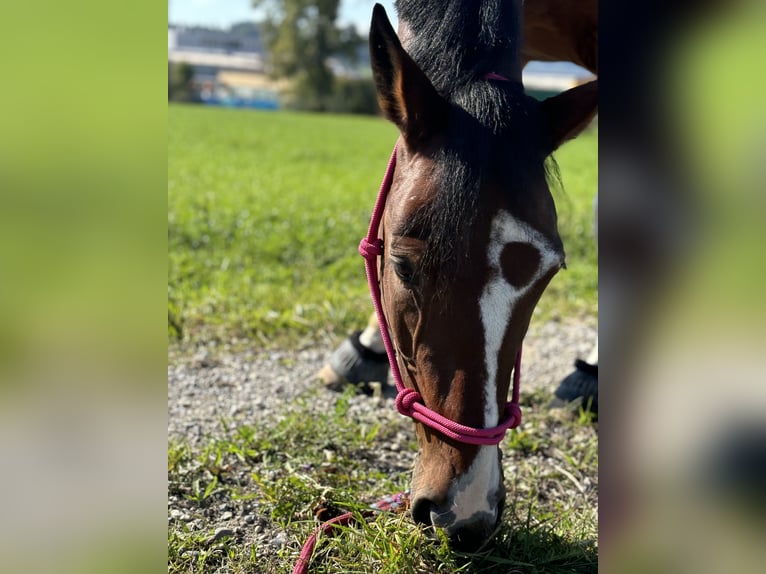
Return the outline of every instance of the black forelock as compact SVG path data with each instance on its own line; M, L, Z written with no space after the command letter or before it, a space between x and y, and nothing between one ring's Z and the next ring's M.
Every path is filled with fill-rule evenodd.
M446 96L459 87L490 72L497 72L497 63L518 59L521 47L521 2L513 0L397 0L396 9L400 20L406 22L411 32L411 37L406 50L439 92Z

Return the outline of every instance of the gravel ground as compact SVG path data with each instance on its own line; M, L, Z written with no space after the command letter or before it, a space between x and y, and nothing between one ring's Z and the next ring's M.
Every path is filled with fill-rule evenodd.
M333 349L314 349L294 351L232 351L230 347L210 345L190 350L170 349L168 370L168 438L188 443L193 449L202 448L213 437L222 435L221 419L237 424L256 425L261 422L278 420L280 414L290 412L295 398L319 384L315 376ZM224 536L232 536L236 543L246 547L255 546L262 557L275 556L285 544L292 544L287 533L260 512L257 502L242 500L212 505L201 513L186 501L185 493L170 487L168 498L168 519L171 524L184 524L188 532L209 532L211 545ZM529 330L525 343L522 367L522 395L535 389L552 393L562 378L571 372L575 357L586 358L596 341L597 331L593 324L550 322ZM349 415L362 424L382 423L386 436L368 463L382 472L408 474L416 455L408 446L413 434L412 423L395 411L391 391L379 399L360 395L351 398ZM329 391L319 392L313 407L319 411L334 408L339 394ZM579 489L588 489L588 499L597 495L590 492L597 488L586 477L586 483L577 485ZM548 489L571 488L571 485L551 484ZM510 457L503 464L512 465ZM510 465L505 472L513 472ZM594 510L598 502L593 498ZM242 471L244 480L248 472Z
M316 375L333 349L314 349L297 351L243 352L233 353L225 347L208 346L199 348L193 353L172 350L169 356L168 377L168 430L170 438L183 439L193 445L204 437L219 432L221 417L249 424L253 424L282 409L307 389L318 384ZM537 328L531 327L525 340L522 367L522 392L537 389L549 390L551 395L562 378L571 372L575 357L586 358L596 341L597 332L594 326L583 323L564 324L549 322ZM357 407L371 409L379 416L398 418L390 398L385 401L385 408L381 408L381 402L360 396ZM338 395L328 392L321 395L327 402L318 401L317 409L330 408Z

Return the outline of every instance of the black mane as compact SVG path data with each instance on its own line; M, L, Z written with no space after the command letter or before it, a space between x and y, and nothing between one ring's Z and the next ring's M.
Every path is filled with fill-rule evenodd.
M521 43L521 1L515 0L397 0L396 8L400 22L405 22L410 32L405 48L440 93L449 98L454 90L491 72L509 74L518 72Z

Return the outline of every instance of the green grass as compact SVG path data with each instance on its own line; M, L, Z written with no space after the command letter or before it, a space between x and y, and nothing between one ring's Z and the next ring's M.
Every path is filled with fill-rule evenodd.
M380 513L371 517L363 515L370 502L407 488L410 470L383 463L381 455L398 432L412 425L402 417L377 428L367 419L359 420L348 407L353 391L338 396L334 412L312 411L314 388L269 424L231 428L222 420L220 433L195 447L173 442L169 449L168 476L170 494L182 497L181 506L204 523L201 528L191 529L183 522L170 519L168 573L212 572L219 568L232 573L290 573L303 544L318 525L313 516L320 503L336 512L354 511L356 522L320 538L311 565L311 573L476 573L516 572L531 573L592 573L597 569L597 492L593 482L597 474L597 436L590 422L543 408L548 398L543 393L523 395L527 434L546 435L546 442L531 448L518 429L510 432L503 445L508 502L500 528L491 543L474 555L452 551L442 535L429 536L402 513ZM242 532L211 543L221 506L236 507L236 515L255 510L271 528L285 533L285 544L277 549Z
M295 345L307 339L335 340L366 323L371 307L357 246L368 225L371 209L397 132L392 125L380 118L264 112L172 105L169 109L168 167L168 243L169 247L168 316L170 336L182 340L247 338L263 345ZM569 143L556 154L566 191L556 197L569 268L554 278L536 313L542 319L596 314L597 263L592 232L592 202L596 186L596 134L594 130Z

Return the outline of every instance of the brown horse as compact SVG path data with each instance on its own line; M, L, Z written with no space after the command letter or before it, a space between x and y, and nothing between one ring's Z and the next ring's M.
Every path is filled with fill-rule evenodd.
M560 144L576 135L594 116L597 104L596 84L592 81L541 102L525 95L520 74L527 57L521 50L522 3L504 0L412 0L398 2L399 38L380 4L374 7L370 36L371 63L381 110L400 129L395 169L380 231L383 247L379 268L383 307L405 385L417 390L428 408L463 425L481 428L497 426L504 408L515 357L527 329L533 309L550 280L564 264L563 246L558 234L555 208L548 186L546 159ZM485 541L500 518L505 496L499 447L462 444L420 424L415 425L420 450L412 481L412 515L417 522L445 529L458 548L471 549ZM595 68L594 54L584 52L581 61Z
M568 61L579 65L598 76L598 2L594 0L527 0L523 5L523 40L521 52L522 69L530 60L551 61ZM318 376L328 388L339 390L346 384L384 380L389 369L380 334L380 329L375 312L370 317L366 329L353 334L338 347L332 355L329 362L319 371ZM404 46L408 45L407 26L400 25L398 32Z

